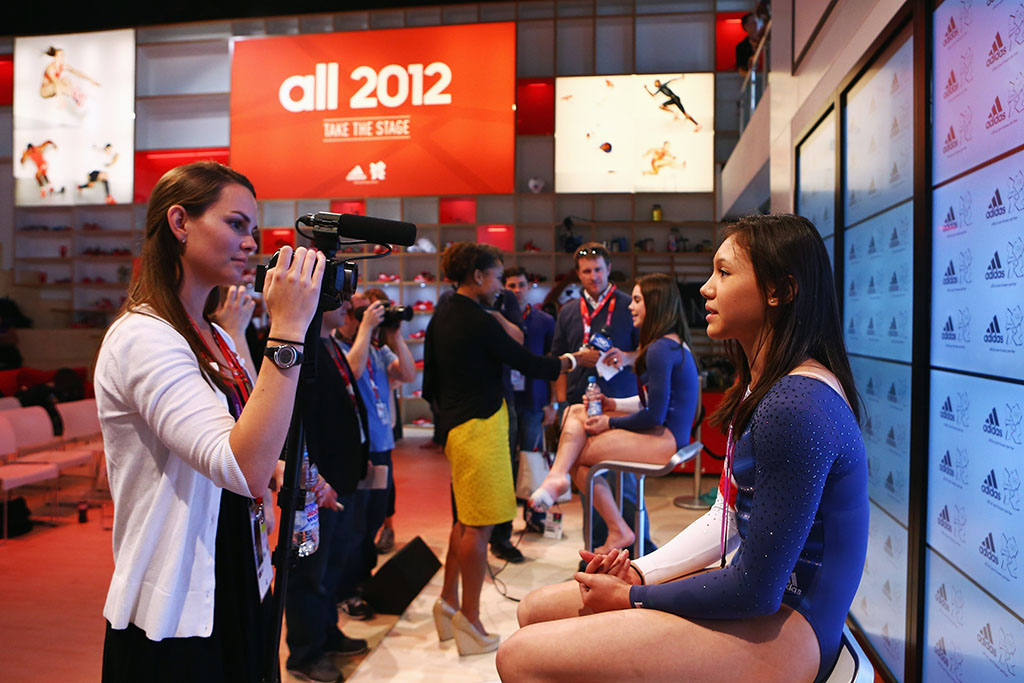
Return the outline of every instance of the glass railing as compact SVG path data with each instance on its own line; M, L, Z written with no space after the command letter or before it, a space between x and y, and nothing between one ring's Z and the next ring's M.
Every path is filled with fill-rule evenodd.
M772 23L769 18L752 60L752 68L746 75L742 83L737 99L739 130L741 135L750 120L760 100L768 86L769 53L770 47L771 27Z

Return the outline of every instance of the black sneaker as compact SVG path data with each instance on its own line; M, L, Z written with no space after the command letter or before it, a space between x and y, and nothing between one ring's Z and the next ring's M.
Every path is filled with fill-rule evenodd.
M365 639L351 638L340 632L340 639L336 636L329 636L325 650L330 654L334 654L344 656L352 656L365 653L368 649L368 644Z
M307 665L299 667L288 667L287 669L290 674L296 678L303 681L324 682L332 683L343 680L342 672L334 663L332 659L325 653Z
M524 555L508 539L502 538L491 542L490 547L493 554L500 559L513 564L523 563L525 559Z
M528 504L523 506L523 515L526 526L526 531L533 532L544 534L544 522L546 518L546 513L534 511Z
M360 621L372 619L375 615L374 611L370 605L362 598L358 596L354 596L346 599L339 604L341 610L352 619Z

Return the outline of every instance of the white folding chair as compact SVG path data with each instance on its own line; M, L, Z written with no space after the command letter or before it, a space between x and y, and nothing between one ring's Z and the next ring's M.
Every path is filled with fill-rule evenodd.
M825 679L825 683L874 683L874 672L872 664L856 639L852 634L848 626L844 625L840 651L838 659L829 676Z
M50 481L56 484L59 474L56 465L48 464L16 463L0 466L0 495L3 505L3 530L0 542L6 542L8 530L10 492L18 487ZM0 454L7 455L16 453L16 442L14 433L8 421L0 419ZM51 493L55 494L55 488L51 485Z

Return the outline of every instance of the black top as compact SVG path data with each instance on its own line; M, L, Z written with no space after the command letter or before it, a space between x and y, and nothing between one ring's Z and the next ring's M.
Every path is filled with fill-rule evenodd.
M745 38L736 45L735 52L737 64L737 69L747 70L750 65L750 61L754 54L756 45L751 44L748 38Z
M489 417L499 409L504 396L501 367L505 364L529 376L555 380L560 373L561 361L556 357L534 355L509 336L499 322L476 302L463 295L456 293L438 306L427 329L424 354L423 396L438 408L437 420L440 434L446 435L449 430L471 419Z

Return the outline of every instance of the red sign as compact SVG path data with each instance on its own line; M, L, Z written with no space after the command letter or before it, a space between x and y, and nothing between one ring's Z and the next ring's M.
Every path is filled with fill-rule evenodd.
M236 40L234 44L230 109L232 166L252 179L261 198L297 198L512 192L514 160L515 28L511 22Z

